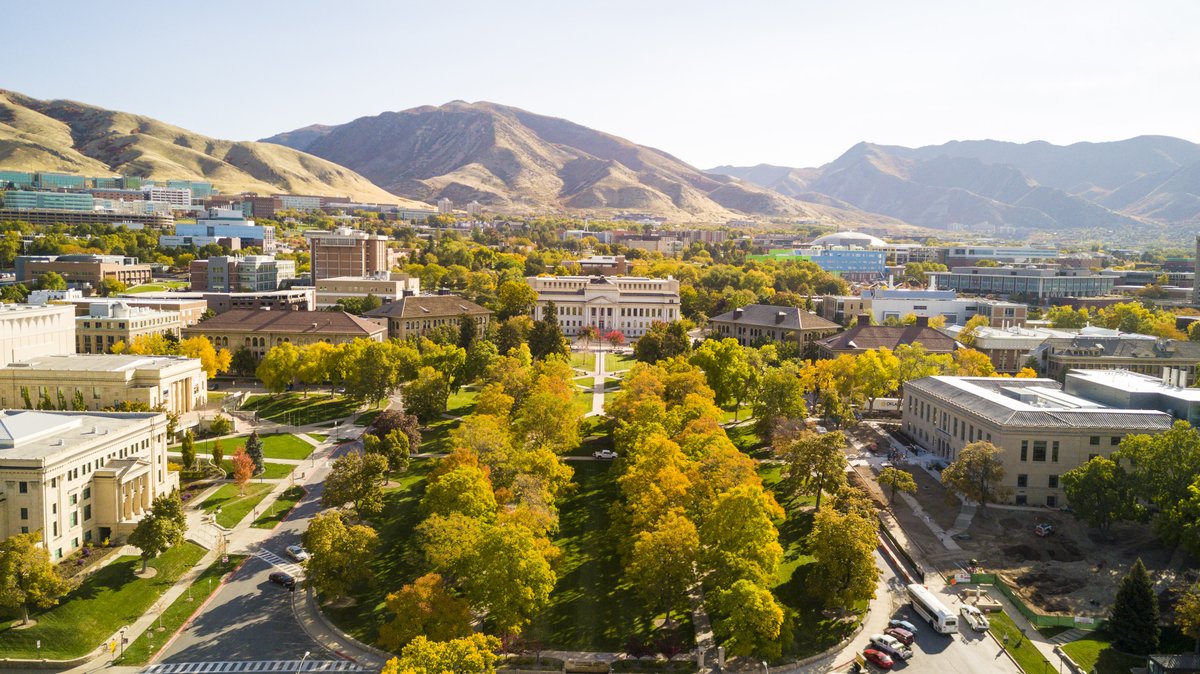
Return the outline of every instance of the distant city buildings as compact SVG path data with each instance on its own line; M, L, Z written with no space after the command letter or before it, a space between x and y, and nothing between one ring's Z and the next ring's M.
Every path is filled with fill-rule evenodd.
M252 255L250 256L218 256L203 260L195 260L190 263L191 291L237 292L253 292L272 291L278 289L281 284L296 277L296 265L294 260L277 259L269 255Z
M955 267L945 272L928 272L927 276L938 288L955 290L971 294L1018 296L1037 302L1059 297L1092 297L1108 295L1114 286L1114 277L1077 269L1013 267Z
M304 235L309 245L313 281L333 277L365 277L378 273L391 271L392 258L387 245L387 237L341 226L334 231L306 230Z
M270 225L256 225L254 221L246 219L241 211L233 209L210 208L197 217L197 223L180 223L175 226L175 236L160 236L159 246L178 247L193 245L198 247L215 242L220 239L237 239L242 247L255 246L266 252L273 251L275 247L275 236L274 227Z
M17 281L27 283L37 280L44 274L51 272L59 274L70 284L98 287L101 281L108 278L114 279L128 286L133 286L149 282L154 277L150 265L140 264L136 258L114 255L73 254L67 255L32 256L24 255L16 257L14 263Z
M556 277L529 277L525 280L539 294L533 318L540 319L548 303L555 303L559 323L565 335L575 336L583 327L594 326L602 332L618 330L628 338L640 337L656 322L670 322L680 319L679 280L669 277L665 279L622 276L560 276Z

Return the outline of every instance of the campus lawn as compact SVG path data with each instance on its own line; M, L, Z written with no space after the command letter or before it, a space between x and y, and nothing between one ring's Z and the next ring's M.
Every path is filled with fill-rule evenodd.
M302 486L294 486L285 491L250 525L256 528L271 529L278 525L303 497L306 493Z
M157 649L161 649L165 640L171 637L208 597L219 588L218 582L223 575L237 567L246 555L229 555L229 564L222 564L219 560L212 563L190 586L190 591L181 595L163 612L160 620L149 630L140 635L137 640L125 647L124 654L116 660L115 664L128 666L146 664ZM163 628L161 632L155 630L160 624Z
M454 416L462 417L470 415L474 412L476 402L479 395L479 391L460 389L459 391L452 394L448 400L447 412Z
M308 457L315 448L310 444L293 435L287 434L272 434L262 436L264 459L285 459L300 460ZM240 448L244 447L248 436L239 436L228 438L222 438L221 443L224 455L231 456ZM214 440L210 439L195 440L194 446L197 457L201 459L211 457L211 448ZM169 452L179 453L181 446L177 444L169 447Z
M374 421L384 410L382 409L373 409L365 412L359 415L354 421L354 425L366 427L371 425ZM333 428L335 424L324 424L323 427L329 428ZM310 433L310 437L316 437Z
M219 506L222 510L216 519L217 524L226 528L232 528L237 524L256 506L264 499L274 485L269 483L261 483L251 482L245 486L245 494L239 496L237 485L232 483L225 484L199 505L207 513L213 513Z
M753 424L747 424L726 429L727 436L741 452L759 458L764 458L770 451L766 443L755 431Z
M145 613L174 582L199 561L204 553L203 549L187 541L167 551L148 564L159 571L154 578L143 579L136 577L135 572L141 569L141 559L135 556L123 556L90 576L56 606L32 617L37 620L37 624L25 630L12 629L13 622L0 623L0 657L66 659L83 656L98 646L124 625L128 625ZM40 639L42 647L39 651L36 646Z
M1028 674L1037 674L1055 669L1035 646L1023 635L1009 616L1003 612L989 614L990 630L1002 644L1007 635L1008 641L1007 650L1022 670Z
M591 390L585 391L576 390L573 397L576 406L585 414L592 410L593 393Z
M190 284L185 281L169 281L165 282L155 282L134 286L126 289L125 293L136 294L151 292L163 292L171 290L186 290Z
M1119 652L1112 644L1112 635L1105 630L1090 632L1086 637L1064 644L1061 649L1086 672L1094 671L1098 674L1126 674L1133 667L1146 667L1146 657ZM1189 653L1194 647L1193 640L1173 630L1164 630L1160 638L1160 646L1157 652L1164 653Z
M255 475L251 481L255 481L260 478L267 479L279 479L286 478L297 466L293 464L276 463L268 461L264 463L264 472L260 475ZM228 476L233 477L234 469L231 459L223 459L221 466Z
M306 398L301 391L275 395L257 395L249 397L242 409L257 412L261 418L294 425L312 424L350 416L360 409L359 403L343 396L310 392Z
M425 453L447 453L450 449L448 440L450 431L457 427L460 423L460 419L447 419L443 418L421 428L421 443L418 452Z
M571 354L570 363L572 367L585 371L590 372L594 371L596 354L594 352L586 351L582 352L574 350Z
M322 433L311 432L304 434L318 442L323 442L329 437L326 433Z
M606 368L608 372L620 371L630 369L638 362L632 354L615 354L609 353L605 355L606 359Z

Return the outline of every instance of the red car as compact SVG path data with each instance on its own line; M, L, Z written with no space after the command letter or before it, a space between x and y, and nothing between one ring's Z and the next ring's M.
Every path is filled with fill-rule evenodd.
M904 645L907 646L911 646L914 640L914 636L912 633L905 629L897 627L892 627L884 631L884 634L894 637Z
M866 649L863 653L864 657L872 664L884 670L889 670L893 667L894 663L893 659L887 654L875 649Z

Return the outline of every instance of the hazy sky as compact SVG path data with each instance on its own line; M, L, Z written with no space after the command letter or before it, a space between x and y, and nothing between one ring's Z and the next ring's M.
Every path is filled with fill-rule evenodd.
M221 138L254 139L314 123L336 124L376 113L461 99L494 101L573 121L668 151L699 167L762 162L807 167L831 161L857 141L920 146L956 139L1045 140L1060 143L1166 133L1200 142L1200 2L1013 1L875 2L584 0L459 2L328 2L240 0L175 3L40 2L8 5L0 40L1 86L41 98L67 98L142 114Z

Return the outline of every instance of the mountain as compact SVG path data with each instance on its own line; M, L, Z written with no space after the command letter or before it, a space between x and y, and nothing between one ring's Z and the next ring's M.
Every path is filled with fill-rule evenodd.
M823 204L802 202L772 190L727 176L706 174L667 153L567 121L493 103L455 101L438 107L427 106L362 118L337 126L311 126L263 139L316 155L357 171L394 194L429 201L446 197L461 205L474 200L498 210L527 211L568 210L616 216L623 212L645 212L680 220L721 221L746 214L850 223L902 224L888 218Z
M224 193L249 191L267 194L279 192L325 195L346 195L361 201L391 203L403 202L356 173L323 159L275 144L218 140L139 115L115 111L66 100L42 101L0 88L0 167L10 170L56 171L97 176L119 174L162 179L209 180Z
M764 165L749 167L718 166L709 172L737 177L806 201L849 206L894 217L916 225L938 228L987 224L1025 230L1127 229L1159 225L1200 225L1200 145L1164 136L1143 136L1122 141L1058 146L1043 142L1021 144L992 141L961 141L917 148L860 143L829 164L812 170Z

